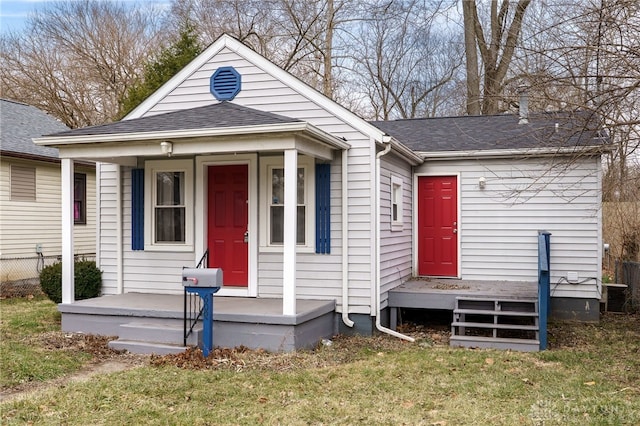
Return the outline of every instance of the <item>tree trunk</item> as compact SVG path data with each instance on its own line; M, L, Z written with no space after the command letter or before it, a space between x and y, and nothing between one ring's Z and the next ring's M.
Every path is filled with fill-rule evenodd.
M468 115L480 115L481 111L480 104L480 83L478 71L478 61L475 32L475 18L476 14L474 12L475 6L474 2L467 0L463 0L463 11L464 33L466 64L466 72L467 76L466 80L467 94L467 98L466 107Z

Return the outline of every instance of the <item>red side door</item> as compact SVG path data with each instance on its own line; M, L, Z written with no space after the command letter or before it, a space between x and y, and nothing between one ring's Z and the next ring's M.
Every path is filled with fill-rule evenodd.
M456 277L458 273L457 202L457 176L424 176L418 178L418 275Z
M224 286L248 287L248 245L245 241L245 234L248 228L248 165L243 165L208 166L208 234L207 239L209 251L209 267L223 268Z

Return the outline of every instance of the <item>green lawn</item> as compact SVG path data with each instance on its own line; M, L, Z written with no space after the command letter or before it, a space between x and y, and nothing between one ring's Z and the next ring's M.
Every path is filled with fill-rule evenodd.
M47 334L60 330L60 315L57 310L54 303L47 299L39 298L31 300L18 298L0 301L0 388L4 389L28 382L49 380L78 369L91 357L87 354L71 350L62 350L45 344Z
M372 338L337 338L333 345L313 351L291 354L239 353L217 353L217 368L177 368L171 358L157 359L145 366L114 374L97 376L87 382L70 384L41 393L36 396L0 405L3 424L159 424L386 424L493 425L640 424L640 316L607 315L600 324L553 324L550 329L551 350L539 353L519 353L503 351L454 349L444 345L434 345L426 338L412 345L387 336ZM33 336L56 327L55 306L40 302L3 302L2 307L3 349L9 310L23 312L38 310L36 317L51 318L40 322L31 320L24 322ZM12 336L21 334L13 329Z

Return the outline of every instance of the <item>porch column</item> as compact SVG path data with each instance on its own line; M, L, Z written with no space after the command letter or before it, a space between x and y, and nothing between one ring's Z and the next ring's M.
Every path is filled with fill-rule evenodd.
M61 160L61 178L62 210L61 208L62 218L61 228L62 234L62 303L73 303L75 299L74 288L74 238L73 234L74 228L74 162L70 159L65 158Z
M283 271L283 315L290 315L292 316L296 314L296 291L295 287L296 277L297 206L297 150L291 149L285 151L284 160L284 224Z

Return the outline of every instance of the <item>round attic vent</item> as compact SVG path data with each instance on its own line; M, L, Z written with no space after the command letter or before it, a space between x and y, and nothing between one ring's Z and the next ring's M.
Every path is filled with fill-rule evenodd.
M210 79L210 91L218 101L228 101L233 99L239 92L241 88L241 75L232 67L221 67L216 70Z

